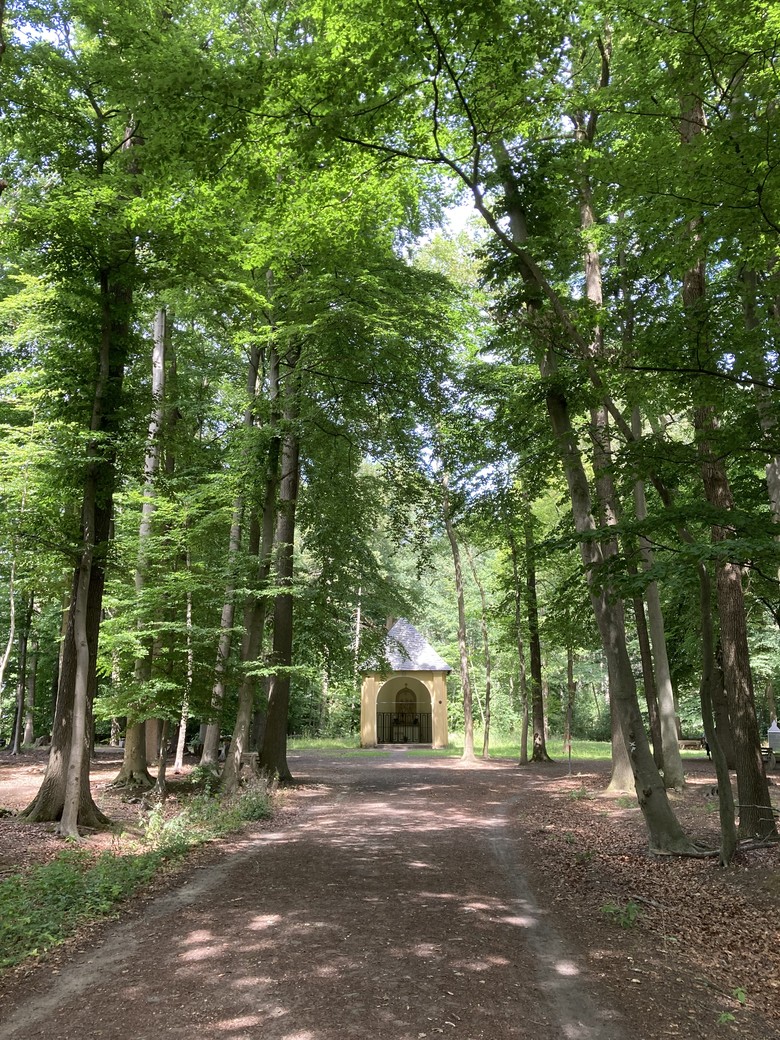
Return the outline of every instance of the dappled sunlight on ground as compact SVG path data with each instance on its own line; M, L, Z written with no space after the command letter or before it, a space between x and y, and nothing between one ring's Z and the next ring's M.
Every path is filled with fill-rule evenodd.
M530 1036L584 1040L620 1040L616 1011L595 1003L579 983L586 969L557 936L516 869L515 789L528 784L564 799L583 785L588 774L566 777L525 772L510 763L466 765L454 760L428 760L397 753L372 758L290 755L297 802L304 807L294 825L241 836L217 878L206 874L172 896L148 933L129 932L105 961L85 970L74 985L110 991L111 1014L128 1022L127 1036L171 1040L191 1040L193 1034L235 1040L429 1040L448 1033L463 1040L518 1040ZM74 1040L101 1040L100 1024L81 1009L77 990L67 1006ZM147 968L142 981L134 976L141 958ZM32 1024L17 1040L34 1040Z

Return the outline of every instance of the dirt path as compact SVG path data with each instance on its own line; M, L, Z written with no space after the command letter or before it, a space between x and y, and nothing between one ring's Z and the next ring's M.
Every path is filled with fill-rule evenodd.
M38 971L4 1015L3 1040L119 1040L171 1040L198 1035L237 1040L343 1040L350 1037L413 1040L444 1034L471 1040L535 1037L612 1040L635 1034L583 963L574 957L539 906L518 866L523 838L515 810L518 774L505 766L465 770L457 760L424 760L400 752L372 757L291 756L292 768L302 785L293 798L305 807L293 822L269 832L243 835L228 855L194 871L184 884L149 903L142 915L107 928L97 946L64 960L60 972Z

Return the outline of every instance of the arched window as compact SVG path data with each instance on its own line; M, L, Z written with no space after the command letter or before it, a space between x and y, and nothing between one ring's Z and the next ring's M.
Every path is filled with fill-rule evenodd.
M417 699L415 693L405 685L396 695L395 709L398 714L414 714L417 710Z

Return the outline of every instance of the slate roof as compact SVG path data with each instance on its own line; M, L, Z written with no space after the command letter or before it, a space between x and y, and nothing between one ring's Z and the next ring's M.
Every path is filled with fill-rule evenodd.
M414 626L404 619L398 619L388 633L386 639L385 655L393 671L439 671L452 672L451 667L437 653ZM368 670L373 670L377 667L375 662Z

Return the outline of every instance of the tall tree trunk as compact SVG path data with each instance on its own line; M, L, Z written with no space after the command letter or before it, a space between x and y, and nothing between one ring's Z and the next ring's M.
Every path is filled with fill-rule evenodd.
M722 661L724 681L734 742L740 812L739 832L741 837L772 836L777 833L761 751L761 742L755 706L747 633L747 624L742 583L742 567L733 561L721 557L716 563L716 595L720 620L720 635L723 657ZM715 427L715 418L711 407L696 408L694 423L703 459L702 476L707 501L724 516L733 511L733 501L724 466L711 449L710 437ZM723 523L712 526L713 543L724 542L733 536L733 529Z
M632 602L640 654L640 658L644 689L654 759L659 770L663 773L664 769L663 746L655 676L654 672L650 642L644 608L644 601L642 595L633 595ZM629 555L626 562L629 575L636 576L637 569ZM664 776L667 787L671 786Z
M25 702L27 689L28 645L34 607L34 594L30 594L18 636L17 675L16 708L11 753L15 755L21 752L23 742L25 715Z
M508 536L512 561L513 577L513 592L515 635L518 659L518 667L521 707L521 728L520 757L519 761L521 765L528 764L528 732L529 728L528 689L522 627L522 611L518 554L516 542L511 528Z
M201 767L217 768L218 763L222 713L226 686L226 675L232 644L235 609L235 569L242 536L244 507L243 495L236 499L233 510L228 547L228 580L220 617L219 633L211 700L210 715L206 727L200 761Z
M716 594L720 624L724 680L734 738L739 804L739 833L741 837L774 836L777 832L761 752L761 742L755 708L748 642L741 564L720 553L716 565ZM715 450L718 422L715 403L707 399L703 389L697 388L693 419L701 465L701 476L706 500L723 519L711 527L713 544L726 543L733 538L735 531L728 518L733 515L734 501L722 455ZM685 272L682 289L683 305L688 318L690 347L700 364L704 358L709 366L712 352L706 291L706 266L702 256ZM704 130L706 123L701 99L693 94L683 100L680 137L683 147L689 147ZM699 221L693 220L690 229L691 243L698 248Z
M226 676L232 645L235 614L235 569L242 538L244 522L245 498L243 492L235 500L229 538L228 555L228 578L220 621L219 637L211 704L211 716L206 727L200 765L215 768L218 762L222 712L226 689ZM244 411L243 422L244 431L248 433L254 426L254 404L258 391L258 377L260 369L261 353L257 345L252 345L248 364L246 385L247 403ZM245 457L249 459L249 449L245 448Z
M704 733L714 761L718 783L719 815L721 835L720 862L721 866L728 866L732 860L737 847L737 833L735 825L735 811L728 764L714 721L713 693L719 682L717 660L714 646L711 583L706 564L700 562L698 569L700 600L702 661L702 674L700 692Z
M194 654L192 640L193 610L193 602L192 591L188 584L186 595L185 615L186 633L186 684L182 700L176 750L174 762L174 773L179 774L183 768L183 760L186 743L186 731L189 718L189 708L194 672ZM191 572L191 559L189 547L186 552L186 567L188 576Z
M463 575L459 548L455 531L451 516L448 477L445 471L441 478L443 520L450 545L453 559L458 615L458 635L459 659L464 711L464 740L463 761L475 761L474 743L473 698L469 670L469 664L467 644L467 633Z
M38 640L33 636L30 646L27 669L25 697L25 719L23 745L31 746L35 743L34 713L36 698L37 670L38 660Z
M571 772L572 734L574 709L577 687L577 683L574 677L574 654L571 646L567 646L567 696L564 719L564 750L567 755L569 766L569 772Z
M767 704L767 709L770 721L770 725L775 722L777 722L777 710L774 692L773 683L771 679L769 679L766 684L765 693Z
M285 359L289 369L288 376L280 384L284 430L281 445L281 465L278 508L275 537L276 577L277 594L274 601L272 663L274 669L271 675L263 743L257 759L260 766L283 781L293 780L287 761L287 731L291 678L294 612L293 608L294 538L300 472L300 449L298 427L300 375L297 369L300 354L296 352Z
M116 468L116 439L119 428L125 362L129 345L132 261L129 269L121 273L106 269L100 271L101 329L91 425L91 432L101 435L99 442L93 442L85 475L82 505L82 541L79 562L75 570L63 648L49 762L39 793L21 815L32 822L60 820L64 810L67 787L69 802L66 832L75 831L73 800L78 786L77 824L96 828L109 822L93 802L89 783L88 758L91 724L91 704L96 682L97 653L108 542L110 536ZM72 733L75 726L82 741L81 755Z
M489 746L491 714L492 680L492 667L487 619L488 608L484 585L479 577L474 558L467 544L464 545L471 572L480 596L481 610L481 631L485 669L485 701L483 715L483 749L482 756L485 760L489 759Z
M277 490L279 485L280 438L277 430L278 422L277 405L279 390L279 365L276 350L272 346L269 356L268 375L270 410L269 425L272 431L266 462L266 474L261 523L254 516L250 531L250 555L258 556L254 590L247 599L244 610L244 632L241 650L242 678L239 690L237 715L230 746L223 769L222 782L224 792L228 797L237 789L240 776L242 754L249 746L251 721L255 702L256 680L254 669L261 656L268 602L265 590L268 582L273 556Z
M16 612L16 591L15 584L16 562L14 557L11 562L8 596L9 608L9 629L8 638L0 660L0 710L2 705L2 695L5 685L5 676L12 652L15 640Z
M70 747L62 812L58 829L62 837L79 838L78 825L83 773L88 771L88 706L90 659L87 616L90 582L95 546L95 520L96 482L94 472L88 476L84 490L82 522L83 537L81 559L76 580L73 614L73 639L75 646L75 675Z
M678 734L678 720L668 658L664 623L659 590L656 581L650 581L645 590L649 631L652 647L663 758L664 778L667 787L681 790L684 785L684 769L679 749ZM636 518L641 523L647 519L647 509L644 482L638 479L634 485L634 501ZM654 562L652 546L646 535L640 535L639 542L643 569L646 573L650 572ZM641 436L641 418L638 408L632 410L632 431L637 441Z
M528 513L525 519L524 528L526 567L526 604L529 638L530 664L530 685L531 715L533 741L532 762L552 762L546 748L545 717L543 693L543 677L538 608L536 566L536 552L533 528L533 518L530 512L530 503L526 502Z
M139 613L138 627L143 629L145 625L143 598L147 577L149 544L155 510L156 487L161 455L161 434L164 420L165 398L166 356L170 333L166 308L158 308L154 318L151 366L152 378L151 388L152 402L146 440L143 479L143 497L139 527L139 544L135 575L135 590ZM153 787L154 781L148 771L147 734L146 720L142 719L128 722L122 767L112 786L148 788ZM144 648L134 662L134 679L142 699L146 699L143 692L151 679L153 652L151 639L143 638L142 643Z

